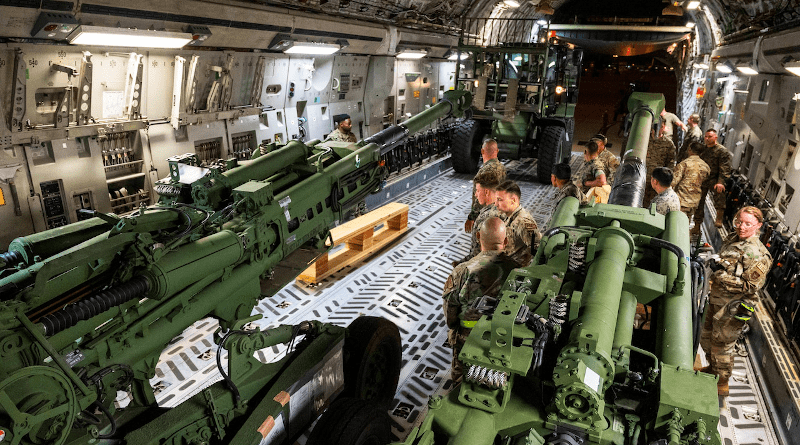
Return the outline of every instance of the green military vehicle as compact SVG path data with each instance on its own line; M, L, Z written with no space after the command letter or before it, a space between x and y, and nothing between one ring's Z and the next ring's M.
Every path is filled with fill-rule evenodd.
M501 157L515 159L526 157L538 157L537 174L541 182L548 183L553 165L569 158L573 141L574 117L582 59L582 50L558 42L549 36L546 23L528 19L467 18L462 29L458 50L462 61L456 65L456 74L459 87L473 91L474 96L471 119L464 120L454 133L452 156L454 170L460 173L473 173L477 172L482 142L487 137L497 140Z

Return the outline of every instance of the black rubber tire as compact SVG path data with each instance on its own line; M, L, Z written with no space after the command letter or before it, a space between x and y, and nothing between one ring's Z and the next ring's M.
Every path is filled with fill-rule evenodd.
M380 404L370 401L353 398L338 398L323 414L310 434L306 443L308 445L385 445L391 441L391 424L387 411Z
M394 323L386 319L378 317L363 316L356 319L349 325L344 347L344 366L345 386L342 396L374 401L388 407L389 403L394 399L402 365L402 345L399 329Z
M558 126L546 126L543 132L538 148L537 173L539 182L543 184L550 184L550 177L554 165L562 161L563 153L562 147L565 145L565 128Z
M454 171L461 173L475 174L478 170L478 161L479 161L482 138L480 131L481 126L475 120L465 120L454 130L451 148L451 155Z

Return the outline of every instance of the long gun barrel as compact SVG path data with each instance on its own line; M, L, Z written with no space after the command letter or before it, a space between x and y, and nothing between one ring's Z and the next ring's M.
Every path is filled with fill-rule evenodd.
M123 429L123 423L136 421L133 415L114 415L116 391L130 388L134 399L128 412L141 413L155 405L154 391L150 384L159 356L172 339L203 317L215 317L223 331L239 332L258 300L279 290L328 248L330 228L343 219L345 212L382 187L387 171L380 159L384 148L444 116L462 116L472 97L465 91L450 91L441 102L399 126L391 127L380 134L402 134L387 141L380 135L352 145L291 141L251 160L201 168L193 154L170 158L170 176L158 182L159 203L124 217L100 214L89 220L14 240L0 259L5 264L0 276L0 426L17 443L75 444L94 442L102 425ZM191 439L192 423L209 423L221 438L235 417L253 414L241 401L265 392L280 376L281 366L267 368L252 358L255 345L265 346L275 339L276 331L268 342L262 333L239 333L254 339L243 348L222 344L229 352L229 382L239 382L241 391L221 390L198 397L217 408L197 408L195 404L181 405L177 430L153 430L146 443L160 443L172 434ZM329 342L341 340L344 331L331 326L305 325L308 338L319 339L330 333ZM42 409L34 414L25 400L41 400ZM92 413L97 409L107 417L102 423ZM129 443L145 443L139 435ZM283 326L283 331L295 333L297 329Z
M641 208L646 184L646 171L645 160L652 127L660 121L660 114L664 107L664 99L662 95L654 93L635 93L629 98L628 107L633 117L628 141L623 154L623 161L620 166L608 200L609 204L615 204Z

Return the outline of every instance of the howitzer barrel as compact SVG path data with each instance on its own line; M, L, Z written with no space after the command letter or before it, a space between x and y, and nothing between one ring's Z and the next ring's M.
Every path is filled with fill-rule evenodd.
M14 239L10 244L8 249L9 253L16 252L18 257L27 264L32 264L35 257L46 258L109 230L112 226L98 217L86 220L34 234Z
M264 180L295 163L303 161L310 155L310 149L300 141L291 141L283 147L267 154L259 157L247 165L240 166L224 172L220 178L204 178L193 184L192 194L194 201L197 205L214 207L227 197L231 190L250 181Z
M386 153L396 146L403 142L407 136L421 130L428 125L429 125L437 119L451 115L457 117L461 117L470 106L473 98L469 92L462 90L452 90L445 92L444 97L439 103L399 124L387 128L364 140L359 144L362 146L374 143L380 147L381 156Z
M633 118L630 132L623 156L623 161L617 173L609 198L608 203L636 207L642 207L642 201L644 194L647 170L645 164L651 129L656 119L660 119L660 114L664 107L664 96L657 93L633 93L628 102L628 108Z

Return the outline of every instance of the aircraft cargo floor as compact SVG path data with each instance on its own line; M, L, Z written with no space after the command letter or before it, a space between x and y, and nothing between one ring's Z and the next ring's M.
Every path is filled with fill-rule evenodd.
M429 396L448 392L451 388L450 372L451 351L448 345L440 292L452 268L451 262L466 255L470 239L463 229L463 224L471 203L471 177L446 170L434 178L392 199L409 205L409 231L389 248L379 252L358 267L348 267L313 287L292 282L274 296L261 301L254 311L264 316L256 324L263 328L280 324L292 324L311 319L322 320L345 326L360 315L384 316L399 326L403 343L403 363L398 390L390 413L395 424L393 432L403 439L424 414ZM162 354L153 383L160 406L174 406L220 378L215 362L216 346L212 339L217 323L205 318L191 327ZM737 357L730 395L723 406L720 428L724 445L767 445L778 444L769 419L767 404L759 390L753 367L745 357ZM535 182L535 161L511 161L506 163L510 178L518 180L522 191L522 204L532 213L541 229L549 219L553 205L554 188ZM258 352L258 358L266 363L283 354L283 350L275 346ZM304 434L297 443L305 444Z

